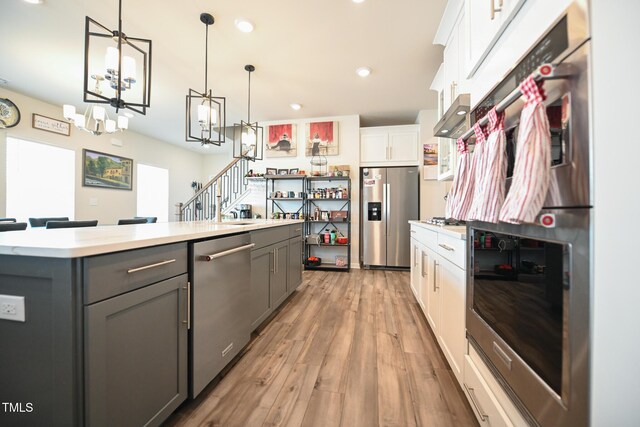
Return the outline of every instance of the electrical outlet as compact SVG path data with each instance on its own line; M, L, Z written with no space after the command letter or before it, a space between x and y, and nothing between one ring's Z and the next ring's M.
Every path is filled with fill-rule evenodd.
M15 321L25 322L25 297L21 296L4 295L0 295L0 319Z

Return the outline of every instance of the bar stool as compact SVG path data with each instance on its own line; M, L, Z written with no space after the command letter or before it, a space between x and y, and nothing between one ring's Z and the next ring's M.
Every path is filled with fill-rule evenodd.
M135 218L131 219L119 219L117 225L123 225L140 224L144 224L148 222L146 218Z
M91 227L97 226L98 220L73 221L67 221L48 221L46 224L46 229L68 228Z
M34 228L37 227L45 227L47 222L50 221L69 221L69 217L45 217L43 218L29 218L29 222L30 226Z
M139 219L142 218L146 219L146 222L149 223L156 223L157 221L157 217L140 217L136 216L135 219Z
M18 222L2 222L4 223L0 223L0 232L26 230L27 226L27 222L16 223Z

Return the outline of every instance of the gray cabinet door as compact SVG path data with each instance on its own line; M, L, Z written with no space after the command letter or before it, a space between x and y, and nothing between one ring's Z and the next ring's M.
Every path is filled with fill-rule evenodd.
M303 248L302 241L300 237L289 239L289 248L288 289L289 293L295 290L302 282L302 254Z
M186 399L187 393L187 275L185 274L85 307L85 397L86 425L97 426L126 426L159 425Z
M249 296L250 302L250 308L251 330L255 330L271 313L270 294L270 276L273 269L273 245L271 245L251 252L251 283Z
M275 260L274 263L274 269L271 274L270 293L271 297L270 299L272 308L275 309L282 303L287 296L287 282L289 258L289 243L287 239L274 245L273 246Z

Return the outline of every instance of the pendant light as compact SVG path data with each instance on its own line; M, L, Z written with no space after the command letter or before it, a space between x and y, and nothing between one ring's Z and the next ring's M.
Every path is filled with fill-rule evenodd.
M63 115L69 122L74 124L77 128L85 131L93 135L100 135L104 133L110 134L128 129L128 117L124 116L117 116L116 120L110 119L108 113L104 107L97 105L92 105L88 107L84 114L77 113L75 106L65 104L63 107Z
M247 65L243 68L248 72L248 108L247 121L242 121L239 123L234 124L233 143L233 158L244 158L251 161L262 160L263 156L263 127L259 126L257 122L251 123L250 117L251 83L251 73L255 71L254 65Z
M144 115L150 106L152 40L127 36L122 29L122 0L119 0L118 19L118 25L117 30L111 30L98 22L87 16L85 22L84 83L83 97L85 102L101 104L108 104L115 108L117 114L119 109L128 109ZM90 85L91 80L96 83Z
M218 146L225 142L224 129L226 125L226 99L223 97L216 97L212 95L211 89L209 89L207 76L208 68L208 27L214 23L214 17L207 13L200 14L200 21L205 24L206 31L205 34L205 87L203 93L190 89L186 99L186 142L199 142L203 145L213 144Z

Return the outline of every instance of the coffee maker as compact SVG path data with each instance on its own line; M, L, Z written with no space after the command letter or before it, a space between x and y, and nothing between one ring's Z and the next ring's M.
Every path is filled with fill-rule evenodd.
M252 216L252 212L251 205L249 204L240 204L239 206L240 218L246 219L250 219Z

